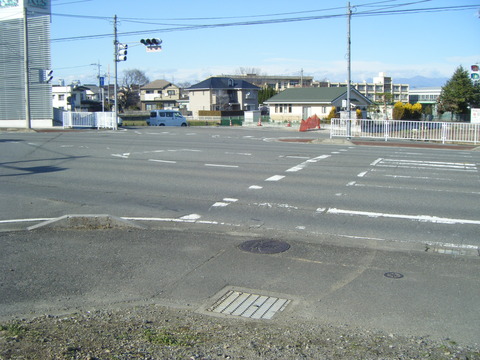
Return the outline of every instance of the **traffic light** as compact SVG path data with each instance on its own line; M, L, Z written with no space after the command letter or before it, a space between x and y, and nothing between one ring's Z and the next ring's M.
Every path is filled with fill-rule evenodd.
M53 70L49 69L45 70L44 69L44 74L43 79L45 83L50 83L53 78Z
M146 51L149 52L157 52L162 50L162 48L160 45L162 44L162 40L157 38L153 38L149 39L141 39L140 42L141 43L146 46Z
M127 59L127 53L128 45L126 44L118 43L117 46L116 61L126 61Z
M148 47L151 46L157 46L161 45L162 41L162 40L157 38L153 38L151 39L141 39L140 42L144 45Z

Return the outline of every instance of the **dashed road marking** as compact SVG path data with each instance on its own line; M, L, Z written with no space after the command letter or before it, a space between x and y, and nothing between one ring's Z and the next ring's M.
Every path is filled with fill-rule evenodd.
M278 181L286 177L282 175L274 175L274 176L267 178L265 181L273 182Z
M205 164L205 166L209 167L213 167L230 168L239 168L239 166L235 165L216 164Z

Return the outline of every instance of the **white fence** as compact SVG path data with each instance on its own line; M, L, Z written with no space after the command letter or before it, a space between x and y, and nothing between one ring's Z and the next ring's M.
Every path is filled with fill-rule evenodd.
M331 119L330 137L349 137L380 138L386 141L390 139L418 140L427 141L452 142L471 143L476 144L480 142L480 124L445 122L417 121L389 120L371 120L359 119L355 120L349 119Z
M115 113L111 112L91 112L93 113L85 112L63 112L63 128L104 128L117 129L117 121L115 118Z

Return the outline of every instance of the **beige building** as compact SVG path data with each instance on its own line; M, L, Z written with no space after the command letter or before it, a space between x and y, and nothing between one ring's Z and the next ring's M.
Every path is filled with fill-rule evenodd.
M178 103L181 97L179 87L165 80L156 80L140 88L140 92L141 110L147 111L157 109L174 109L179 107Z
M383 103L385 94L391 94L390 104L398 102L408 103L409 99L409 84L395 84L391 77L387 77L385 73L381 72L378 77L374 77L372 83L362 82L358 83L352 82L351 86L357 90L363 95L373 102L376 103ZM347 87L347 82L328 82L321 82L314 85L321 87Z
M246 74L242 75L221 75L225 77L242 80L246 81L257 86L261 88L269 87L274 89L277 91L282 91L289 88L304 87L311 87L313 83L313 77L300 75L301 76L272 76L253 74Z
M249 111L258 109L258 87L244 80L224 77L212 77L203 81L188 88L190 102L189 103L190 110L195 118L199 115L199 111L203 110L212 111Z

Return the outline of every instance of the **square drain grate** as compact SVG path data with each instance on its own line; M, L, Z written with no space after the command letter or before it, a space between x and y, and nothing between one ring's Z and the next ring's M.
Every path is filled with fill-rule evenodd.
M230 290L210 307L206 310L211 312L234 316L244 317L254 319L271 319L276 313L284 310L291 300L277 297L249 293L241 291Z

